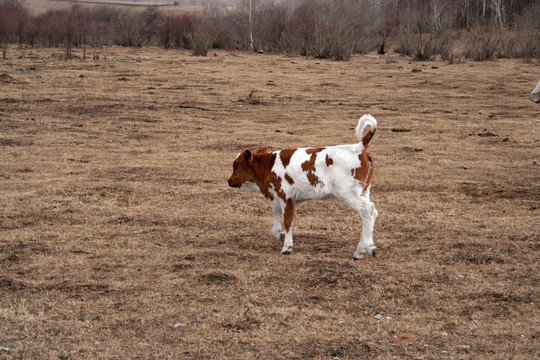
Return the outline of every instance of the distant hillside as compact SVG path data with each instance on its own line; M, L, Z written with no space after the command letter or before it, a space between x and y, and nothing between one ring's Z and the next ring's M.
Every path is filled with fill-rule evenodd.
M34 15L40 14L52 9L62 9L71 6L72 3L77 2L87 6L102 6L106 5L111 6L131 6L135 8L147 6L162 6L174 12L195 12L202 11L205 6L230 6L236 4L235 0L161 0L18 0L23 5Z

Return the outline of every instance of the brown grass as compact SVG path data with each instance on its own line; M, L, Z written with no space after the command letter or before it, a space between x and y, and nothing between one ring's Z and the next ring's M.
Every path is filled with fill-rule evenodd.
M439 62L413 63L392 55L355 57L349 62L334 62L270 55L219 52L207 58L192 57L187 53L158 49L100 49L100 61L57 61L50 55L57 50L10 51L12 58L0 68L0 358L73 359L85 358L310 359L417 358L480 359L539 358L539 297L540 107L529 101L529 94L540 77L540 67L513 60L452 65ZM375 114L380 127L370 146L377 169L371 196L381 213L374 231L380 259L351 260L361 229L361 219L342 203L316 201L299 207L294 228L295 248L291 256L280 256L281 244L271 236L271 209L260 194L240 192L226 187L233 159L243 148L334 145L356 141L353 129L362 113Z
M78 3L85 8L110 7L124 10L129 9L137 11L141 11L151 6L158 6L160 10L165 13L177 14L194 13L199 13L204 10L204 6L198 5L187 4L188 1L180 1L178 6L173 6L174 0L149 0L134 2L125 2L113 0L27 0L17 0L33 15L38 15L44 13L49 10L69 9L73 4Z

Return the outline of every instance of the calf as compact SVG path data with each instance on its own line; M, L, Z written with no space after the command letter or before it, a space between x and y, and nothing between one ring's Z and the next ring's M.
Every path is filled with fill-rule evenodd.
M373 162L367 147L376 130L377 122L372 115L362 115L355 130L360 141L356 144L332 146L321 148L309 148L287 149L271 152L265 147L256 152L245 150L237 156L233 163L233 173L228 181L229 186L246 190L259 190L272 205L274 218L273 235L278 239L284 239L282 254L290 253L293 247L292 224L295 207L306 200L334 198L343 201L360 215L362 220L362 231L361 238L354 254L354 259L361 259L365 253L375 256L377 251L372 238L374 224L378 213L370 199L370 189L373 173ZM281 220L283 220L284 234L282 230Z

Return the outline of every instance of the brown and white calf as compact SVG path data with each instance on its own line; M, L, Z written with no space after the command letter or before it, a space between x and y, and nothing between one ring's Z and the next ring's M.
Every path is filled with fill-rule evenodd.
M376 119L370 115L362 115L355 130L360 141L356 144L313 148L285 149L269 153L266 147L256 152L245 150L237 156L233 163L233 173L228 181L229 186L246 190L258 190L272 203L274 219L273 234L278 239L284 239L282 254L290 253L293 247L292 226L295 207L302 202L315 199L338 199L347 204L361 216L362 222L361 238L354 254L354 259L361 259L365 253L375 256L376 250L372 237L374 224L378 213L370 199L370 189L373 173L373 162L368 149L368 145L375 132L377 125ZM283 220L284 235L282 231L281 220Z

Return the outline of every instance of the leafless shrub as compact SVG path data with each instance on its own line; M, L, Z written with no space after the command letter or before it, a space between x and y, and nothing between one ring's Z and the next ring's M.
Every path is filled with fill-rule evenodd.
M385 54L385 47L387 40L386 36L380 37L382 36L377 35L375 31L367 31L356 36L354 46L353 52L357 54L364 54L372 51L377 50L380 55Z
M524 12L524 14L516 19L516 26L509 31L506 31L502 37L502 56L513 58L523 58L527 59L540 58L540 30L538 26L538 20L540 17L540 2L531 3Z
M195 21L194 22L192 30L185 33L185 35L189 42L193 55L200 56L207 56L208 51L212 48L214 42L217 37L217 32L215 28L211 22L208 19L200 18Z
M0 1L0 44L2 47L2 59L7 59L7 50L10 42L17 42L21 47L26 37L27 27L30 17L25 7L24 7L17 1Z
M529 32L520 34L519 38L515 47L515 57L526 58L540 58L540 30L536 29Z
M191 33L193 29L193 16L187 15L187 14L179 17L172 15L164 15L161 19L157 32L159 45L167 49L170 48L190 48L190 43L186 35L187 33Z
M303 1L295 10L291 17L286 32L291 51L317 58L331 58L337 60L348 60L353 53L363 53L376 49L380 44L380 40L377 35L377 27L375 22L369 20L372 15L373 8L368 2L332 1Z
M478 27L473 30L469 38L465 40L465 47L464 56L475 61L480 61L493 60L501 54L501 36L502 34L500 30L496 29L482 28Z
M74 45L82 45L86 43L85 28L85 13L78 4L72 4L72 6L66 11L61 23L61 25L65 38L65 59L72 59L72 49Z
M273 52L280 51L285 48L286 41L284 38L285 31L287 26L287 9L285 5L280 3L278 4L272 2L270 3L264 4L264 6L255 16L257 26L254 29L254 36L257 41L259 48L265 51Z
M352 33L352 29L345 24L344 25L334 21L330 23L326 22L321 22L318 27L319 31L315 35L312 48L311 49L311 55L316 58L331 58L337 60L348 60L352 54L354 49L354 41Z
M143 27L141 25L140 18L134 13L130 11L125 11L120 13L119 13L114 26L115 32L115 41L116 45L134 47L139 47L143 45L145 36Z
M536 58L540 57L540 31L535 29L531 29L526 32L518 32L506 33L502 36L501 43L501 57L514 58Z
M405 34L400 36L397 49L395 50L400 54L413 57L414 60L423 61L431 60L434 56L439 55L444 59L447 59L451 57L452 40L450 36L442 33L434 33L425 33Z
M141 13L133 11L125 11L119 12L114 24L115 43L122 46L139 47L150 44L151 45L156 35L160 14L156 7L150 7Z

